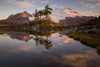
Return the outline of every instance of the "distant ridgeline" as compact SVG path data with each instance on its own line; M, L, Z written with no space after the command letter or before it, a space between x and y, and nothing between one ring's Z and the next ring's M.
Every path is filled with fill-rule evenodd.
M80 16L82 17L77 16L75 17L67 17L63 20L59 20L60 24L63 24L67 26L78 25L83 24L81 23L85 23L94 18L93 16Z
M91 19L95 18L91 16L85 16L80 14L75 11L74 11L69 8L55 8L57 9L53 10L51 15L49 15L51 16L47 18L57 23L59 23L67 26L74 25L78 25L82 23L85 23ZM23 24L34 20L35 19L34 14L30 14L26 11L19 13L10 15L7 19L3 20L0 21L0 23L4 23L15 24ZM45 20L45 17L44 16L41 18Z
M94 18L88 21L87 19L87 22L76 25L72 24L72 25L67 26L67 33L76 32L80 32L84 33L82 32L87 33L91 33L100 34L100 16L96 17L94 17ZM81 20L80 18L80 22L84 21L85 20ZM71 19L76 20L74 18ZM69 22L68 21L68 23L69 23ZM76 23L76 22L75 21L75 23Z

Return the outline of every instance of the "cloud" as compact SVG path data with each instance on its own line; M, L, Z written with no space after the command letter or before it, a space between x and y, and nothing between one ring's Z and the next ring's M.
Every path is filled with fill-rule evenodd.
M42 3L48 3L50 1L39 1Z
M5 5L5 8L7 4L8 5L11 7L13 6L15 8L19 7L20 8L27 8L34 7L38 4L35 3L48 3L50 1L44 0L46 1L40 0L25 0L21 1L15 0L5 0L0 2L6 3L5 4L4 6L2 3L0 4L2 7L2 4L4 8Z
M17 2L14 4L18 7L27 8L35 6L31 3L26 1L25 1L21 2Z
M1 21L3 18L0 18Z
M51 7L56 7L56 5L51 5Z
M87 0L90 1L100 1L100 0Z
M85 11L82 13L89 14L93 13L93 11Z
M15 2L15 0L7 0L4 2L10 3Z
M41 10L45 9L43 8L45 7L39 7L36 9Z
M96 3L98 4L89 4L91 5L87 7L92 8L100 7L100 3Z
M86 7L91 8L89 9L95 8L99 8L100 6L100 0L87 0L89 1L84 1L80 3Z

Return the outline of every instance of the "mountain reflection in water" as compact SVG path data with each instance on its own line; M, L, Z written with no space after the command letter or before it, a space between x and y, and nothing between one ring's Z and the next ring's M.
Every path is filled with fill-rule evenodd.
M31 40L32 39L36 42L36 46L41 45L43 45L47 48L45 49L50 49L48 48L52 47L52 40L51 42L48 38L52 33L56 33L56 31L52 31L42 32L35 32L34 30L33 36L31 33L31 35L25 32L11 32L13 31L7 33L7 36L8 34L10 38L13 39L17 39L18 40L27 42Z
M11 31L13 30L7 31L8 30L4 31L5 30L1 31L0 30L1 35L0 33L0 67L96 67L100 66L100 56L97 54L95 49L90 47L86 46L78 41L74 40L75 39L70 38L66 35L61 34L57 31L28 31L24 32L20 31Z

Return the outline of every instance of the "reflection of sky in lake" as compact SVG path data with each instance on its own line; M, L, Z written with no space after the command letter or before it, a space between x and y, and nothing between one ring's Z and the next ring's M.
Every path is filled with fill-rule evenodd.
M27 42L22 41L15 39L11 39L8 35L4 34L5 35L0 35L0 67L98 67L96 66L100 65L100 56L97 54L95 49L82 45L79 41L74 40L73 42L69 43L64 43L64 41L70 41L67 39L71 39L67 36L65 35L59 36L62 34L56 33L52 34L48 39L48 40L52 41L52 45L54 45L48 50L46 49L44 45L40 45L36 46L36 43L34 39L32 39ZM46 38L45 36L42 37ZM59 44L63 43L62 44L62 45Z

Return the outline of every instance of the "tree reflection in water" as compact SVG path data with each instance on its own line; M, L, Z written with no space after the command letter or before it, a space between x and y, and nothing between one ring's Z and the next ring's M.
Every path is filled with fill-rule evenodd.
M10 32L5 32L3 33L9 35L10 38L15 39L22 41L28 42L29 41L33 39L36 43L36 46L40 45L45 46L45 47L47 50L51 47L53 46L52 41L49 40L49 36L50 37L52 33L56 33L58 31L29 31L25 32L27 31L22 32L14 31L8 31ZM31 36L30 37L30 35L31 35Z
M53 31L48 31L44 32L35 32L34 36L36 37L34 39L36 43L36 46L41 45L45 46L46 49L48 49L53 46L52 43L53 42L49 40L48 37L51 36L52 33L56 33ZM39 33L39 34L38 35L38 33ZM45 37L47 38L44 38Z
M52 43L53 42L49 40L42 37L43 36L39 37L35 36L37 37L33 39L36 41L36 46L40 45L44 45L46 49L48 49L53 46Z

